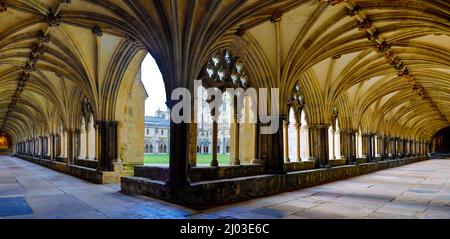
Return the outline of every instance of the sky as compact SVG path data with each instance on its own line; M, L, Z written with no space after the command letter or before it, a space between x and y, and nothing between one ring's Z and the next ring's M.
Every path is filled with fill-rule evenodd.
M149 96L145 103L145 116L154 116L155 111L159 109L166 110L167 108L165 104L166 100L166 96L165 89L161 73L153 57L149 53L145 58L142 64L142 81L147 92Z

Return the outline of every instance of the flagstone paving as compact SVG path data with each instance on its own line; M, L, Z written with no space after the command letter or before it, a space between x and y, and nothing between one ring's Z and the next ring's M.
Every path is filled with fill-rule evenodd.
M204 219L229 218L256 219L264 218L268 219L347 218L387 218L391 219L416 218L450 218L450 160L430 160L374 173L310 188L199 211L146 197L133 197L120 193L120 185L97 185L12 157L0 156L0 219L160 219L177 219L181 218Z

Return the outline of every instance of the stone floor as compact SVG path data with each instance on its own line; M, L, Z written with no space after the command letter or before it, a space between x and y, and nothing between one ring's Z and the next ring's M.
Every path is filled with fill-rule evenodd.
M0 218L19 218L28 219L32 218L71 219L132 218L141 219L164 218L248 218L252 219L267 218L290 218L294 219L311 218L450 218L450 160L433 160L422 162L310 188L201 211L197 211L146 197L130 197L119 192L119 185L95 185L67 175L15 158L0 156Z

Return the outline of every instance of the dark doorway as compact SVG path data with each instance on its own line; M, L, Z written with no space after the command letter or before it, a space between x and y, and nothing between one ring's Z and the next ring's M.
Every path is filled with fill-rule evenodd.
M12 153L11 146L11 141L8 135L1 133L0 136L0 155L5 155L10 154Z
M432 152L435 153L450 153L450 127L447 127L447 128L440 130L434 137L432 143Z

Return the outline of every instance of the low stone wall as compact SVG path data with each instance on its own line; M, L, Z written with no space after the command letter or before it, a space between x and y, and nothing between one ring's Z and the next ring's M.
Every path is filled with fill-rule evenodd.
M329 163L331 167L333 167L342 166L346 164L346 159L331 159L333 160L329 160Z
M74 162L74 164L79 166L95 169L97 169L97 161L93 160L79 159L75 159Z
M54 160L61 163L68 163L68 159L66 158L60 157L58 157Z
M53 170L73 176L77 177L96 184L101 184L106 183L104 178L105 178L104 172L100 172L93 169L80 166L76 165L72 165L56 161L49 160L45 159L41 159L28 156L20 155L14 155L15 157L37 164L49 168Z
M227 179L239 177L248 177L263 174L264 172L264 167L261 165L241 165L237 166L232 166L210 167L197 167L189 169L189 177L192 182Z
M348 165L324 169L317 169L273 175L260 175L249 177L244 177L192 183L188 187L171 191L166 187L162 181L156 181L141 177L122 177L121 184L121 188L122 192L132 195L145 195L165 200L195 208L203 208L230 203L282 192L295 190L357 176L381 170L421 161L426 160L426 157L416 157L414 158L402 159L367 163L356 165Z
M288 172L298 171L314 169L315 167L315 162L313 161L302 161L300 162L293 162L285 163L284 166L285 171Z
M153 180L157 180L164 181L168 179L169 173L168 167L148 166L143 165L145 166L135 166L134 169L134 175L137 177L141 177L148 178Z
M189 177L192 182L226 179L240 177L247 177L252 176L259 175L264 173L264 167L261 165L257 165L252 164L252 165L227 166L215 167L195 167L189 169ZM149 166L135 166L135 176L138 177L149 178L147 179L163 181L167 180L169 175L169 171L167 167Z

